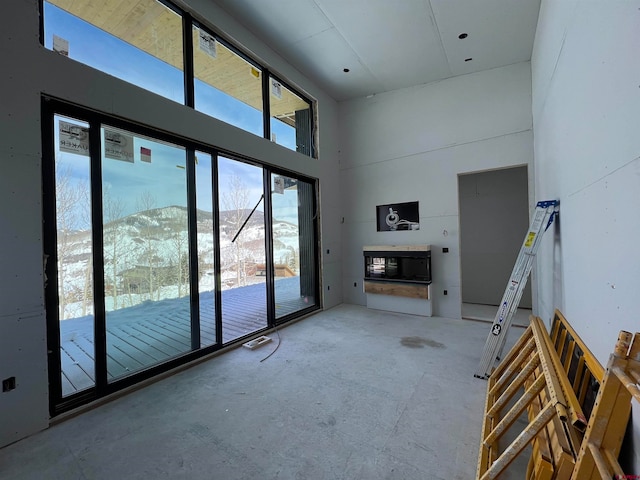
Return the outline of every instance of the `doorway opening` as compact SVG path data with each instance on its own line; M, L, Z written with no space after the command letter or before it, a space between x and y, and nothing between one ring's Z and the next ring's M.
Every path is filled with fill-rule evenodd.
M528 166L520 166L509 168L458 175L461 267L462 318L477 320L493 321L499 304L512 271L529 224ZM527 325L532 303L530 284L527 284L520 301L519 309L513 321L513 325Z

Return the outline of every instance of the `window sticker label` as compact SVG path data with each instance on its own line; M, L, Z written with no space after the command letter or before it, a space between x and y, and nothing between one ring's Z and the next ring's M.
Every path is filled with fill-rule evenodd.
M87 156L89 156L89 129L70 123L62 121L59 121L59 151Z
M105 158L113 159L127 162L134 163L133 150L133 138L132 136L109 130L105 128L104 131L104 138Z
M284 177L280 176L276 176L278 177L274 177L274 193L283 194L284 194L284 187L285 189L284 181Z
M534 232L529 232L527 238L525 242L525 247L528 248L532 246L536 236L536 233Z
M271 81L271 91L272 95L278 99L282 99L282 85L277 81L273 79Z
M217 58L217 51L216 42L215 38L211 35L202 30L199 30L199 48L208 55L213 58Z
M151 149L143 147L140 147L140 159L142 162L151 163Z
M69 57L69 42L65 39L56 35L53 35L53 51L65 56Z

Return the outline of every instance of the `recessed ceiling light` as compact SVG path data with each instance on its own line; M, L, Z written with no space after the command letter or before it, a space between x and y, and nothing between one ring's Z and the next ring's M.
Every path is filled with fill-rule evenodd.
M345 68L344 67L343 72L346 73L350 72L350 69L349 68Z
M466 33L462 33L457 37L460 39L464 39L468 37L468 34Z
M466 58L465 61L466 62L472 61L472 58Z

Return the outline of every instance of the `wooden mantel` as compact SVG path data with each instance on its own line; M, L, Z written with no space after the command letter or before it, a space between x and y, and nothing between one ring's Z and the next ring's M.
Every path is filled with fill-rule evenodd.
M422 285L396 282L392 283L386 283L382 281L364 281L364 293L381 294L428 300L429 296L428 294L429 290L428 285Z
M364 246L363 249L364 252L369 251L377 251L400 252L421 252L430 251L430 245L380 245L376 246Z

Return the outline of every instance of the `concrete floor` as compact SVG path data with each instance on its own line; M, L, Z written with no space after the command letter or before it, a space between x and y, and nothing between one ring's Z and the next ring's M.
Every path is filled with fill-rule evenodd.
M280 330L281 344L278 350L265 362L259 362L275 348L277 340L254 351L239 348L52 427L47 430L0 450L0 477L5 480L16 479L305 479L434 479L474 479L486 383L473 377L489 330L485 323L434 317L427 318L370 310L359 306L341 305ZM523 330L511 329L508 347Z
M493 323L497 313L498 307L496 306L478 304L462 303L461 309L463 319L482 321ZM512 320L512 326L521 327L526 328L529 324L529 317L532 313L532 309L518 308Z

